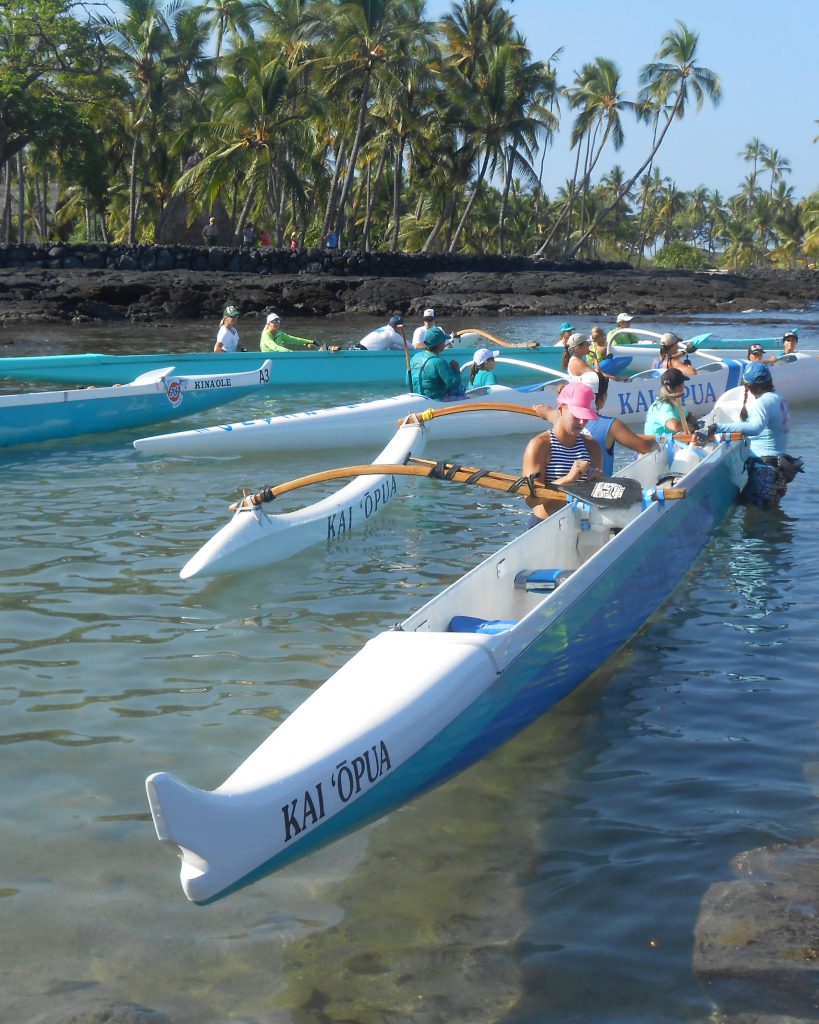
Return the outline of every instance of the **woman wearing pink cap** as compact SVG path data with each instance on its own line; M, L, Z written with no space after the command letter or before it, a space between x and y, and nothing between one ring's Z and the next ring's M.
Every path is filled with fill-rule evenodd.
M542 483L564 485L576 480L592 478L601 474L602 458L600 445L590 437L581 433L587 422L600 418L595 406L596 395L588 385L578 381L572 381L564 386L558 396L559 418L553 428L534 437L529 443L524 453L522 473ZM527 498L526 502L533 511L527 522L527 529L535 525L557 509L563 507L563 503L544 503L535 498Z

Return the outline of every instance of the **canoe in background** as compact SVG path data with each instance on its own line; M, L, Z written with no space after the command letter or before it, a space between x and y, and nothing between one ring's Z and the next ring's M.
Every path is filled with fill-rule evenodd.
M206 427L137 439L133 445L144 454L218 456L258 453L274 454L292 451L354 447L387 442L401 419L412 412L451 407L454 402L438 402L410 393L374 401ZM430 442L507 435L534 435L540 428L536 419L512 412L478 411L435 419L430 425ZM659 371L645 371L630 382L611 381L603 414L620 418L638 432L642 430L647 409L658 393ZM706 362L686 386L686 409L698 417L706 414L725 391L738 385L745 361ZM801 354L773 367L778 390L791 403L816 400L819 395L819 358ZM546 382L517 389L499 385L478 389L454 404L501 403L530 409L539 404L557 405L557 382ZM505 376L506 366L501 356L498 373Z
M43 392L32 392L0 396L0 447L141 427L207 410L240 398L255 390L270 387L271 359L260 364L256 354L257 369L237 374L226 373L214 376L180 376L172 366L154 371L123 386Z

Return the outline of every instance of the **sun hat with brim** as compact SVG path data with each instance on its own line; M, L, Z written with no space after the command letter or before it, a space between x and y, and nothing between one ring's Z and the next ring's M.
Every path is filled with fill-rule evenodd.
M276 323L280 322L280 318L278 314L274 313L269 313L266 318L266 324Z
M574 330L573 326L568 321L562 323L559 329L560 333L570 332Z
M772 380L771 371L765 363L748 363L743 371L742 378L743 383L751 385L755 384L766 383Z
M449 340L445 331L436 325L426 330L423 340L423 343L426 348L433 349L443 345Z
M626 313L619 313L617 316L617 323L624 322L629 322L633 320L633 316Z
M232 305L228 305L224 310L223 316L226 317L233 317L231 318L239 317L240 313L238 308Z
M558 396L558 406L567 406L572 415L577 419L586 421L600 419L599 415L595 408L595 394L590 386L579 381L572 381L563 387Z
M473 359L473 363L478 366L483 364L490 360L498 357L500 351L490 350L486 348L482 348L474 352Z
M426 320L427 319L435 319L436 317L435 310L432 308L428 308L423 311L423 315L422 319Z

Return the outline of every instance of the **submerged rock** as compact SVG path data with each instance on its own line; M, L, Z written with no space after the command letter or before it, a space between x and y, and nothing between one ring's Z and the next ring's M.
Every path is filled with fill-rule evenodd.
M819 1021L819 840L798 844L778 845L745 852L735 857L731 864L740 879L712 884L703 899L695 931L694 970L703 988L719 1009L721 1020L735 1024L770 1020Z

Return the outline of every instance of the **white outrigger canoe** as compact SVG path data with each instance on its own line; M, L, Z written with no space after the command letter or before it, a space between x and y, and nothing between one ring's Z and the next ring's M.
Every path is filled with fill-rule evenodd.
M268 358L253 370L240 373L190 376L177 375L173 366L152 371L123 386L42 392L28 392L0 396L0 447L128 429L135 429L211 409L246 396L254 390L271 386L271 363Z
M135 439L134 446L145 454L219 456L258 453L272 454L316 449L347 448L388 441L401 418L430 409L445 409L454 403L434 401L415 394L403 394L393 397L312 411L267 417ZM433 441L535 433L531 418L511 412L494 411L490 416L480 409L435 420L429 438ZM615 416L638 431L642 429L646 413L659 390L660 371L647 370L626 381L610 381L604 415ZM706 415L723 393L739 384L745 360L705 360L697 374L686 384L685 403L687 410L697 417ZM777 389L790 403L815 400L819 392L819 358L802 354L776 364L774 370ZM522 388L511 388L499 385L478 389L456 403L501 403L530 409L539 404L556 405L557 380ZM499 358L498 363L527 364L523 361ZM542 368L531 363L531 370L544 372Z
M181 857L181 883L189 900L207 902L294 860L379 817L477 761L560 701L621 647L672 592L735 501L745 478L746 443L713 444L703 452L668 445L633 462L614 478L628 494L625 481L637 481L637 501L615 509L573 499L543 523L511 541L395 627L377 636L321 686L213 792L200 791L164 772L149 775L145 785L158 838ZM655 500L669 474L685 496Z
M394 499L401 489L404 477L388 473L357 477L335 493L307 507L278 515L271 515L249 501L242 502L231 520L215 534L189 559L180 572L181 578L206 577L250 570L285 559L317 543L333 544L359 529ZM401 427L374 461L378 464L400 464L423 452L427 434L426 428L417 422L410 422Z

